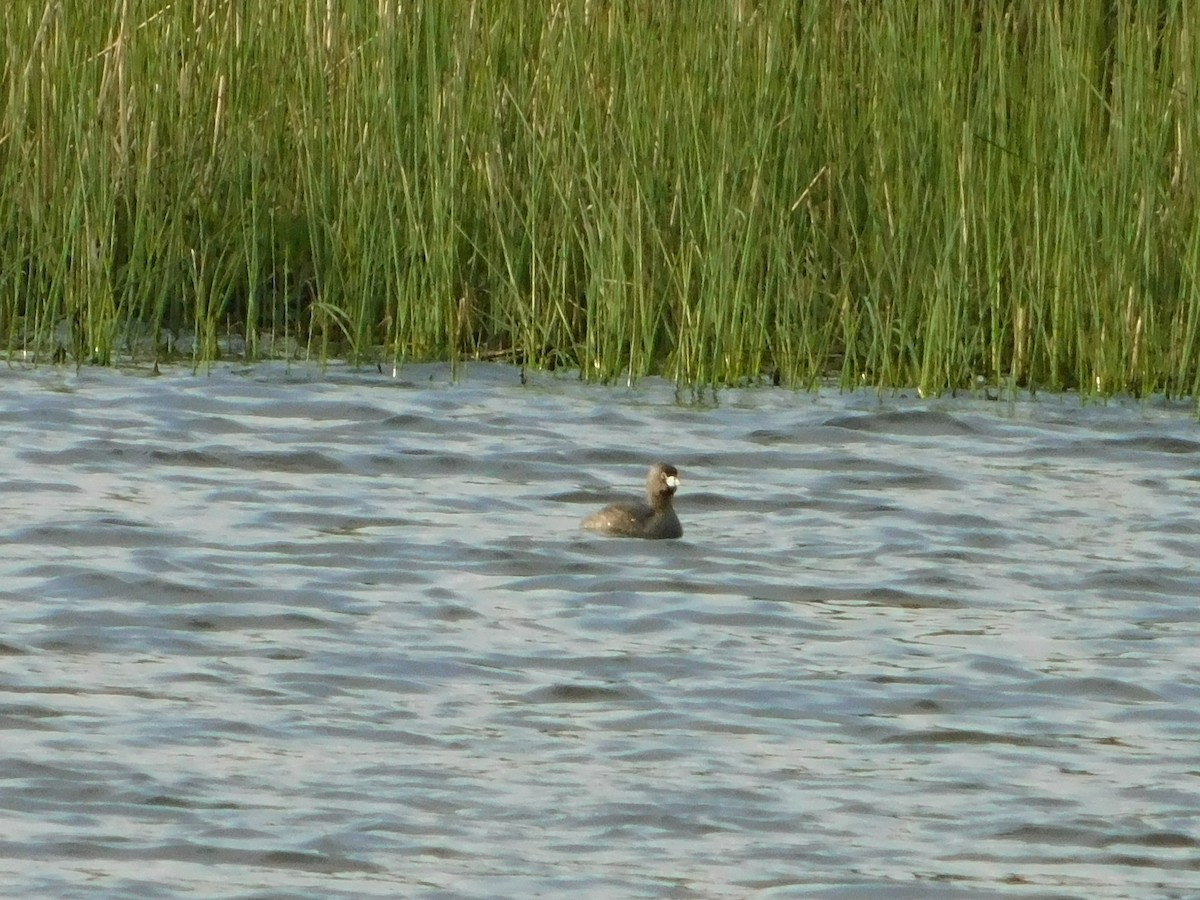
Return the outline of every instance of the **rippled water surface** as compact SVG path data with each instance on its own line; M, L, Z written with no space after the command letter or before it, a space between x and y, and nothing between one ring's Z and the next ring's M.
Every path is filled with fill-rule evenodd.
M399 897L1191 897L1200 895L1200 435L1190 409L1151 403L1083 407L1061 396L1014 403L758 389L693 400L651 381L631 392L545 376L524 387L510 368L479 366L453 384L443 368L321 373L266 367L152 378L106 371L8 371L0 377L0 887L8 896ZM578 531L580 517L612 498L637 495L648 464L661 457L680 466L682 541L616 541Z

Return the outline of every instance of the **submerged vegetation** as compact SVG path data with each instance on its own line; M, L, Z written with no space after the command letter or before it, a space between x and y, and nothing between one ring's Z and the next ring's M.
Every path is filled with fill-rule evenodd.
M1200 26L1187 0L980 0L967 4L863 0L727 0L685 5L634 0L293 2L190 0L11 0L0 27L0 335L11 360L213 359L234 335L247 358L296 352L361 360L506 358L537 367L570 367L598 380L654 372L691 384L766 378L800 386L831 375L846 384L915 385L931 393L985 381L1089 392L1200 395Z

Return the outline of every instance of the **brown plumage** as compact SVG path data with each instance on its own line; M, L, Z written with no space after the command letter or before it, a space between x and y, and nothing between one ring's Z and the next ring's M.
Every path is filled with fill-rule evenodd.
M613 536L652 539L671 539L681 537L684 532L672 505L672 500L680 481L677 469L671 464L659 463L651 467L646 480L646 502L622 502L611 504L585 518L581 528Z

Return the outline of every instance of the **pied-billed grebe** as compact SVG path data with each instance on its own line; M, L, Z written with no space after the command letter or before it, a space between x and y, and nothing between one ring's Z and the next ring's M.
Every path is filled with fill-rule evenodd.
M659 462L649 470L646 482L646 502L624 502L611 504L585 518L582 523L583 529L614 536L650 539L674 539L682 536L683 529L672 505L672 499L680 482L677 469L672 465Z

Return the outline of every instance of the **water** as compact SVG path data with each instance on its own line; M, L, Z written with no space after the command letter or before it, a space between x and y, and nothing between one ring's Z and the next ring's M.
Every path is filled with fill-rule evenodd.
M963 897L1188 897L1200 895L1200 524L1200 435L1189 408L1153 403L1081 407L1073 397L1006 403L750 390L685 402L654 381L630 392L545 376L524 387L507 367L473 367L455 384L443 368L319 373L268 367L148 378L108 371L10 370L0 377L0 890L13 897ZM577 531L581 516L618 495L637 495L648 463L662 456L682 469L679 542L614 541Z

